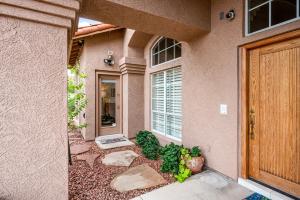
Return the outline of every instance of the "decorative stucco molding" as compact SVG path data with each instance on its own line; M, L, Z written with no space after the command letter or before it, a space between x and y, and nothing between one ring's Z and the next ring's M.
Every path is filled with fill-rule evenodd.
M56 26L64 27L72 30L71 32L73 33L75 25L77 21L76 16L76 12L80 9L80 4L78 0L62 1L40 1L34 0L30 1L18 0L1 0L0 5L0 15L32 21L48 24Z
M70 50L72 45L72 41L71 39L74 33L77 28L78 20L77 12L79 11L80 5L79 0L70 0L66 1L56 0L32 0L28 1L20 0L0 0L0 16L5 16L44 24L65 28L68 30L68 59L70 55Z
M122 74L139 74L144 75L146 67L146 60L142 58L141 58L123 57L119 62L120 69Z

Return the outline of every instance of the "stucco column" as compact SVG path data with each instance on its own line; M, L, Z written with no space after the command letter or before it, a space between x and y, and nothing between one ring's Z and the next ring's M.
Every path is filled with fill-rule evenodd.
M137 58L123 57L120 61L120 68L122 73L123 89L123 134L128 138L135 138L137 131L144 129L144 76L146 65L145 59Z
M79 2L75 0L62 1L58 0L45 1L1 0L0 5L0 199L29 200L68 200L68 165L67 142L67 93L66 89L67 71L68 43L76 16L76 12L79 8Z

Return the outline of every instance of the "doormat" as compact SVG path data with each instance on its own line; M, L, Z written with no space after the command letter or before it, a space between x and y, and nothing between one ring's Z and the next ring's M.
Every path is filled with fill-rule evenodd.
M253 194L243 200L271 200L267 198L262 195L261 195L257 193L253 193Z
M126 146L134 145L134 143L129 140L122 134L114 134L110 135L100 136L95 139L95 141L97 145L100 149L109 149Z
M120 137L120 138L106 139L104 139L100 140L101 144L107 144L119 142L123 141L127 141L126 140L124 137Z

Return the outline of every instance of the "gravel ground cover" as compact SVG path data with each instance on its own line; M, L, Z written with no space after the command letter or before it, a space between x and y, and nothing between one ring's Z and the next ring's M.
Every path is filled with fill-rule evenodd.
M175 181L173 177L169 174L165 173L161 173L159 169L161 164L161 160L150 160L144 157L141 152L141 149L136 145L112 149L106 150L101 150L97 147L96 143L92 141L93 142L88 142L91 146L90 150L83 154L93 154L97 153L101 155L95 160L93 169L84 161L77 160L76 155L72 155L72 165L69 166L69 199L72 200L128 200L146 193L163 186L167 184L152 187L147 189L135 190L127 192L121 193L111 188L110 184L114 177L115 177L128 169L128 167L106 166L101 163L101 159L107 154L113 152L127 150L131 150L135 152L140 155L132 163L130 167L136 166L142 164L147 164L161 174L167 182L169 184ZM76 133L69 134L70 145L87 143L82 139L80 134Z

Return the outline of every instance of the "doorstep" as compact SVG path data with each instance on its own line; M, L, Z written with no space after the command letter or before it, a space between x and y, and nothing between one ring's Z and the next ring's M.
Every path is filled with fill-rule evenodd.
M249 196L254 192L240 185L233 180L223 175L212 171L208 170L198 174L194 175L182 183L176 182L152 191L148 193L142 195L131 200L194 200L241 200Z
M239 178L238 181L239 184L264 196L270 199L275 200L293 200L293 199L289 197L271 189L260 184L255 182L248 179Z

